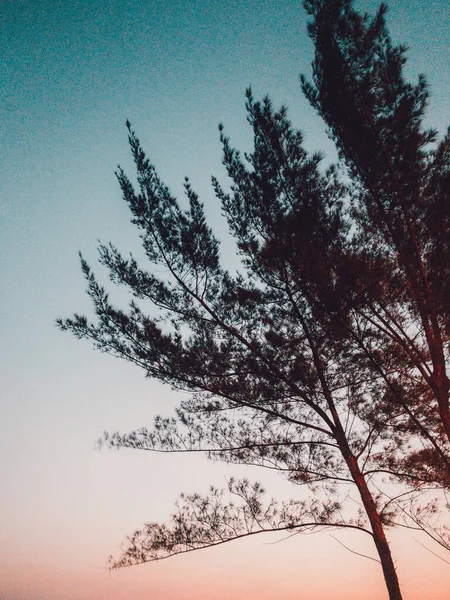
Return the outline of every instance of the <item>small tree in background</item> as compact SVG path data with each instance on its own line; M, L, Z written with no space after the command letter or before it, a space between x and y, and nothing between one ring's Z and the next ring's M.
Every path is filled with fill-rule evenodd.
M404 483L407 494L430 485L449 486L448 383L445 367L448 356L448 292L448 136L433 150L427 149L435 134L420 129L427 93L422 78L416 87L402 81L403 49L392 47L384 24L384 4L372 21L356 13L348 0L304 2L312 20L309 31L316 47L313 85L303 80L303 90L329 126L351 184L342 183L337 166L322 170L319 155L308 155L302 145L302 135L289 124L284 106L276 112L267 98L258 103L247 90L247 113L254 137L254 151L241 157L221 130L223 161L233 184L228 194L213 177L213 186L241 256L243 271L232 276L219 261L219 243L205 221L203 207L187 179L185 185L189 208L184 212L151 166L129 124L129 139L137 170L139 193L121 169L117 175L151 265L164 267L166 278L143 269L132 256L126 258L112 245L100 245L100 259L115 283L126 286L134 297L127 312L114 307L83 259L82 264L97 317L96 324L81 315L58 322L62 329L92 340L97 348L143 367L148 376L193 394L182 401L173 418L156 418L153 429L104 436L109 445L171 452L204 451L211 459L275 469L310 492L300 500L263 502L261 485L230 479L228 494L212 487L208 495L182 496L171 525L148 524L129 537L122 556L111 564L116 567L151 561L267 531L349 527L367 533L374 540L391 600L400 600L401 593L385 530L397 521L403 507L379 492L383 472ZM354 514L341 492L342 485L355 490L361 507ZM153 303L152 317L144 312L142 300Z

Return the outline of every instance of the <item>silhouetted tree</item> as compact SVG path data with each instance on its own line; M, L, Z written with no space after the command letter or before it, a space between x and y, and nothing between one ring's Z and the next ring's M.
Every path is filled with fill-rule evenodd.
M164 268L165 277L143 269L132 256L125 257L112 245L100 245L100 259L115 283L126 286L134 297L127 312L114 307L83 258L82 266L98 320L94 323L80 315L58 322L62 329L92 340L97 348L143 367L147 375L193 395L182 400L173 418L156 418L153 429L104 436L110 446L168 452L203 451L212 459L273 469L311 490L308 499L263 503L261 485L230 479L228 494L212 487L208 496L182 496L171 526L150 524L132 534L116 567L155 560L266 531L350 527L373 537L391 600L402 596L384 528L395 524L402 506L377 492L383 472L407 483L407 493L431 484L448 485L448 380L445 369L449 324L448 299L448 135L433 151L426 148L435 135L420 128L428 91L422 78L415 87L402 79L403 49L392 47L384 24L384 4L373 20L355 13L349 0L305 1L311 19L310 32L316 48L313 85L303 80L304 92L328 124L352 183L344 183L335 165L323 170L320 155L309 155L302 146L302 134L291 126L284 107L275 112L268 98L256 103L247 90L247 113L254 137L254 151L241 157L220 128L224 164L233 184L227 193L213 177L213 186L242 259L243 271L232 276L219 261L219 243L205 221L203 207L187 179L184 184L189 207L184 212L148 160L128 122L129 140L137 170L138 192L121 169L116 173L151 265ZM362 508L354 514L339 492L342 484L357 490ZM145 313L146 300L154 307Z
M423 117L429 95L424 76L415 85L405 82L402 73L405 57L405 47L392 45L385 24L386 5L382 3L374 20L356 14L349 0L305 1L306 10L314 17L308 28L317 52L313 66L313 85L302 76L303 91L327 124L354 188L352 219L357 233L354 239L355 264L345 268L353 271L355 282L348 293L359 294L360 298L350 332L388 387L383 406L376 409L399 412L393 447L415 435L421 437L425 447L410 453L401 461L405 470L449 488L450 484L450 423L448 361L450 322L450 130L438 145L430 146L436 140L436 131L423 129ZM366 340L359 335L358 326L363 322ZM397 461L397 453L390 451L391 467Z

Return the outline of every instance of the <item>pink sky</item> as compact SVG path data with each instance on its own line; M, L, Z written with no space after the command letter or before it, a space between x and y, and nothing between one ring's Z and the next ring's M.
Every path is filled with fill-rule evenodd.
M381 600L387 597L378 565L344 550L324 532L320 535L297 537L278 544L268 544L269 539L248 540L224 547L111 573L105 572L103 559L97 552L105 546L92 538L82 558L76 551L72 559L66 549L63 556L55 550L44 558L22 550L19 555L12 553L5 558L2 553L3 570L0 585L0 598L7 600L133 600L275 600L281 598L285 600ZM450 588L450 567L429 554L414 541L395 534L393 548L399 558L397 564L405 600L445 600ZM341 534L340 538L355 548L362 549L353 536Z

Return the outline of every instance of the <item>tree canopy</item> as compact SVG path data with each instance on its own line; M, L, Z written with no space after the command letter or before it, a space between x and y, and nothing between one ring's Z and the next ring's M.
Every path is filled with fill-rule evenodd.
M157 417L153 426L126 434L105 434L103 441L111 446L170 452L202 451L215 460L276 470L302 489L294 500L264 502L261 484L231 479L228 491L211 488L207 495L182 495L170 525L150 523L131 535L114 566L118 567L160 559L261 532L346 527L364 532L373 538L391 600L402 596L385 531L406 515L404 505L383 491L382 477L389 474L409 503L418 492L433 487L450 487L450 430L448 362L449 319L449 133L438 143L436 132L422 128L428 92L423 76L415 85L404 80L405 48L392 45L385 23L386 6L381 5L374 19L356 12L350 0L313 0L303 2L310 17L309 32L315 46L312 83L302 76L302 89L327 125L340 154L339 164L324 168L321 155L306 152L302 135L289 121L286 108L275 109L268 97L258 102L247 89L247 118L253 133L253 152L240 155L220 127L223 161L232 184L228 191L214 176L211 182L241 259L242 269L231 274L220 255L219 242L205 220L203 206L187 178L184 182L188 208L184 208L158 176L128 121L129 141L137 172L137 189L121 168L116 174L151 268L146 269L132 255L124 256L113 244L100 244L99 259L114 283L126 287L133 298L127 310L116 308L84 259L80 259L97 320L78 315L58 322L61 329L91 340L97 348L142 367L148 376L192 394L182 398L173 418ZM356 511L344 500L349 488L355 490L360 506ZM424 512L408 513L422 527Z

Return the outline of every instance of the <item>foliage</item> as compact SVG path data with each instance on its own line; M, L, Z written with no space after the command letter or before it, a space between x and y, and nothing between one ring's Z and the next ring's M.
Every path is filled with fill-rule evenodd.
M124 434L105 434L104 444L165 452L204 452L215 460L274 469L311 492L307 499L264 505L259 484L230 480L229 492L240 500L228 502L222 492L212 487L208 496L183 496L171 526L150 524L132 534L116 567L145 562L270 530L348 527L366 531L374 540L391 600L402 598L384 529L404 518L406 506L379 491L383 474L403 483L402 496L414 504L413 523L428 526L414 500L415 492L434 486L448 487L450 424L447 375L449 319L448 309L449 135L432 147L437 133L421 128L428 92L423 76L415 86L403 80L404 48L392 46L386 27L384 4L372 20L355 12L349 0L311 0L304 3L312 19L308 29L316 48L312 84L302 78L303 91L325 121L340 153L340 165L323 169L320 156L306 153L301 132L291 127L285 106L275 111L269 98L257 103L248 89L246 109L254 140L254 152L241 156L220 128L224 164L232 183L229 192L213 177L212 184L242 261L242 270L232 275L220 261L219 242L205 220L203 206L187 178L184 183L188 207L185 211L157 175L128 122L129 140L137 171L138 191L121 168L116 174L152 269L146 271L133 256L125 257L111 244L99 246L100 259L114 283L126 287L134 298L127 311L115 307L85 261L80 259L97 318L95 323L80 315L59 322L60 328L92 341L97 348L143 367L147 375L192 395L183 399L172 418L157 417L153 428ZM353 514L340 487L355 489L361 508Z
M302 77L303 91L327 124L355 189L352 218L358 231L354 241L360 260L356 267L360 287L365 290L364 305L357 308L364 321L383 342L362 347L390 388L390 407L394 403L403 406L407 435L418 432L434 450L435 461L439 455L448 476L450 427L448 363L449 359L449 298L450 140L449 133L435 146L436 131L423 129L423 118L429 95L425 79L422 75L415 86L405 81L402 72L405 61L405 47L393 47L385 25L386 5L382 4L373 20L355 13L349 1L305 2L308 12L315 17L308 27L316 49L312 84ZM394 360L399 366L390 377L385 366Z
M334 516L339 508L337 502L329 498L324 501L314 499L299 501L291 501L280 503L274 499L265 505L263 499L264 489L257 483L251 484L246 480L229 479L227 491L211 487L207 496L197 494L187 495L182 494L177 506L177 512L172 517L172 527L155 523L146 524L144 528L136 531L127 541L126 550L118 562L111 558L111 568L117 568L167 558L175 554L181 554L222 544L237 538L260 533L276 532L309 531L346 526L371 534L360 525L344 523ZM235 499L230 501L229 496Z

